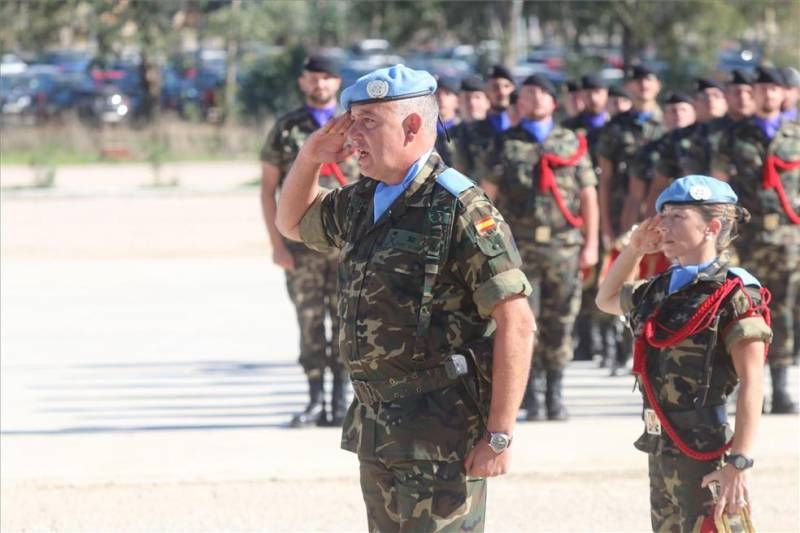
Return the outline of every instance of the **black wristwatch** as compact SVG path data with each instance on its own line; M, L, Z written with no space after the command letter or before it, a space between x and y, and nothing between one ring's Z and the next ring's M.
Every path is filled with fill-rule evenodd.
M754 465L754 460L745 456L741 454L730 454L725 457L725 463L730 464L736 469L741 471L750 468Z

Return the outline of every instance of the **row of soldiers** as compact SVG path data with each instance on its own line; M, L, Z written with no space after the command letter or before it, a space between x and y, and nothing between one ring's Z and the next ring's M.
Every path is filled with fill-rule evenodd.
M566 94L560 94L546 78L531 75L518 89L510 72L499 65L490 70L482 89L488 105L484 117L475 117L475 93L481 89L481 79L469 77L457 89L446 82L440 90L440 111L449 142L442 136L437 146L450 164L469 176L475 176L510 223L534 291L531 303L541 324L526 403L528 420L540 418L539 391L544 389L547 419L564 419L566 415L561 398L562 369L573 356L573 326L578 340L575 350L580 358L602 353L613 372L629 358L632 342L627 328L616 318L598 312L593 300L597 282L622 247L626 233L642 218L653 215L656 197L675 179L690 174L712 175L730 182L753 218L736 242L736 260L762 280L773 291L772 309L774 336L769 359L772 382L771 413L795 413L799 410L787 391L787 368L800 347L800 296L800 218L800 124L797 113L800 74L793 68L760 67L752 74L736 70L725 83L706 77L697 78L691 92L670 92L659 106L661 84L656 73L641 64L628 69L623 87L608 87L600 77L589 75L567 85ZM639 275L648 277L669 267L670 261L659 253L645 259ZM458 92L463 111L459 118L453 113L453 96ZM557 100L563 100L565 117L557 117ZM598 237L593 236L595 211L599 216ZM603 260L596 260L598 247Z
M595 309L593 291L630 227L652 211L655 197L675 178L696 172L728 179L755 220L736 243L739 260L772 290L775 338L770 353L773 414L798 411L786 389L786 367L792 360L797 300L800 227L796 214L800 193L800 127L797 117L798 76L795 70L759 69L754 80L738 70L724 85L708 78L698 79L693 94L670 93L661 108L657 100L662 86L656 74L642 65L628 69L623 87L609 87L600 77L587 75L562 94L547 78L534 74L519 84L507 68L497 64L484 76L470 76L458 83L439 79L438 96L440 120L436 150L451 167L476 180L506 218L514 234L526 274L534 289L529 300L540 324L523 415L527 420L565 420L567 415L562 396L563 370L574 355L606 354L612 367L623 365L632 344L623 323ZM275 228L275 194L306 137L333 117L341 81L337 65L324 57L309 57L297 82L305 98L304 106L279 118L262 148L262 206L276 264L286 270L288 292L296 308L301 335L300 360L309 381L309 404L289 424L295 427L342 423L347 381L336 347L336 258L322 256L283 239ZM355 163L349 161L323 167L320 184L327 187L343 186L359 177ZM666 258L655 256L644 262L641 275L651 275L669 265ZM332 373L333 392L327 407L323 391L326 368ZM573 350L573 331L577 328L579 342Z

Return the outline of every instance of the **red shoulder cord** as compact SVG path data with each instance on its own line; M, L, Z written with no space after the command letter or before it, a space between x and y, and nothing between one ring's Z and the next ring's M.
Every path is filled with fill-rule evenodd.
M544 153L540 159L540 173L539 188L540 192L545 193L550 192L553 196L559 209L568 223L574 227L578 228L583 226L583 220L581 216L573 215L567 208L561 195L555 176L554 172L551 167L575 166L587 152L587 143L585 137L581 135L577 135L578 141L578 147L576 152L571 156L567 158L563 158L553 153Z
M711 325L725 299L737 288L743 287L742 279L735 277L729 279L703 302L695 313L679 330L660 340L656 340L656 328L668 331L656 321L659 311L658 309L646 320L642 334L635 341L633 371L641 381L647 401L655 412L663 428L682 453L695 460L704 461L718 458L730 448L732 440L719 449L707 452L701 452L689 447L687 443L676 432L659 404L648 375L646 365L647 345L657 348L673 346L706 329ZM757 307L751 303L751 308L743 318L755 315L760 310L767 324L771 325L771 315L768 305L772 295L763 287L760 291L763 300ZM766 359L769 346L765 346L765 359Z
M334 163L326 163L322 164L320 171L320 176L329 176L333 175L342 187L346 186L348 183L343 173L337 163L333 162Z
M800 160L788 161L782 160L774 154L770 154L765 163L762 176L762 185L765 190L775 189L783 209L787 216L794 225L800 225L800 217L793 209L784 189L780 176L779 171L794 170L800 168Z

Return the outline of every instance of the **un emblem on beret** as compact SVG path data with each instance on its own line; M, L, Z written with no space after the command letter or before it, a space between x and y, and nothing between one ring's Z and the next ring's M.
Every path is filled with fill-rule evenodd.
M704 185L693 185L689 190L690 196L695 200L701 201L709 199L711 196L711 190L708 186Z
M388 94L389 90L389 85L387 81L381 80L373 80L367 83L366 90L370 98L384 98Z

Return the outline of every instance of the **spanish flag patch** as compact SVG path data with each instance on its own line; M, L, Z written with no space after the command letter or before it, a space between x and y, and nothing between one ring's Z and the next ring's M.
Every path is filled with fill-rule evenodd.
M495 221L493 217L489 215L476 222L474 226L479 236L483 236L488 234L492 232L497 226Z

